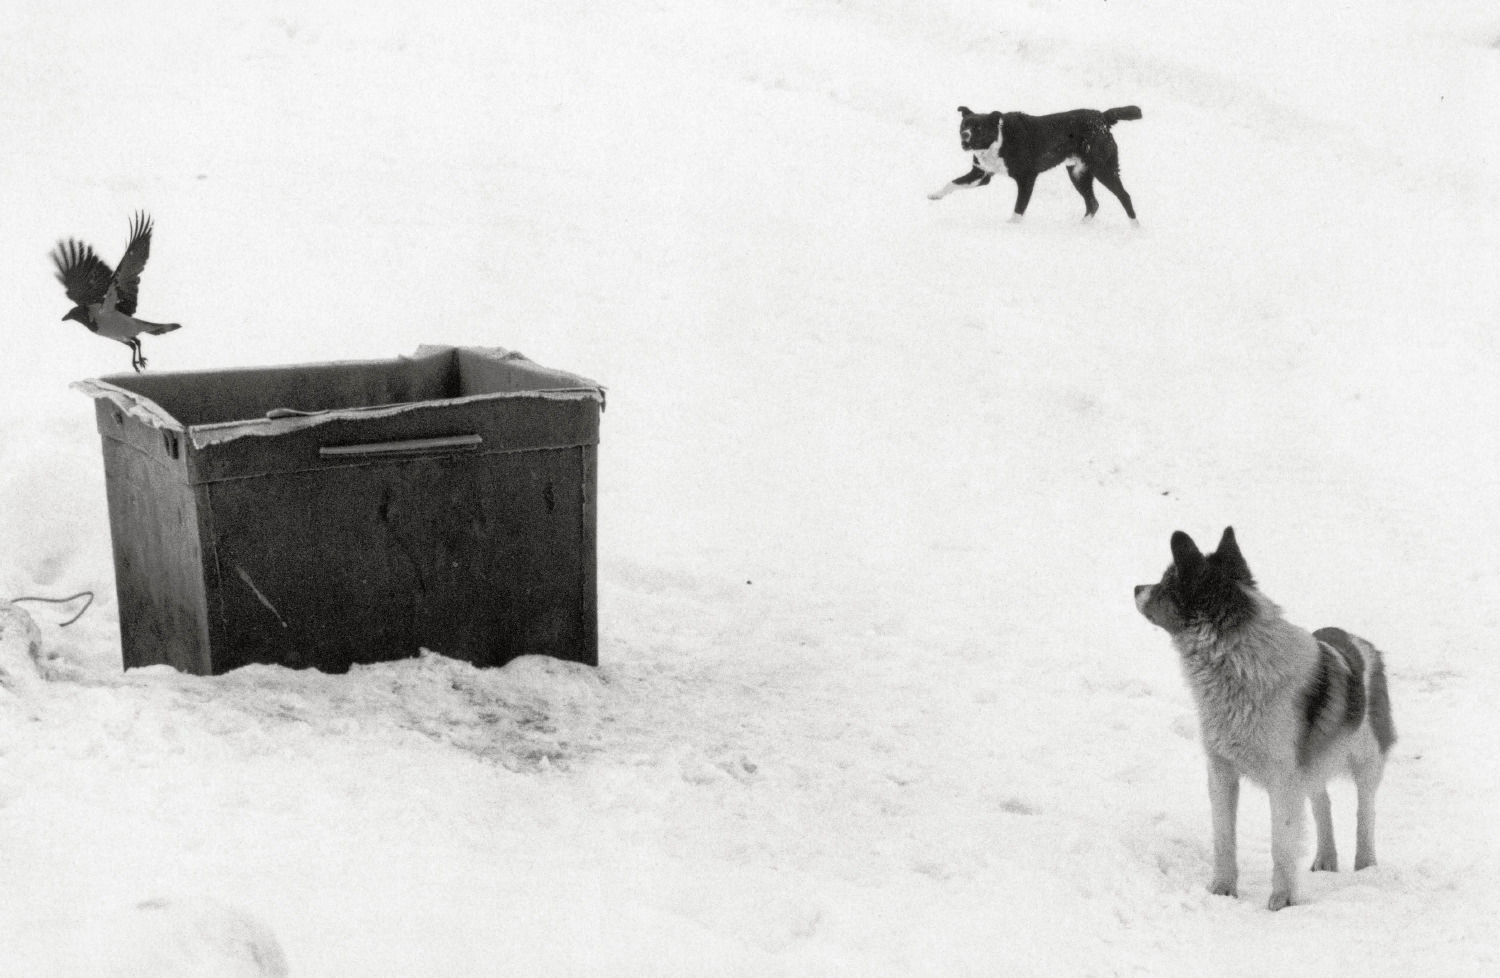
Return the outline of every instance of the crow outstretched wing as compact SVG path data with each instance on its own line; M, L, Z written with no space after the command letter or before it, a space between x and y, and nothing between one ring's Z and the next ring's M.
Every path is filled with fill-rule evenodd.
M138 211L131 222L131 239L114 273L113 281L117 292L119 312L132 316L136 310L139 279L149 256L153 222L144 212Z
M94 252L89 245L70 239L58 244L51 256L57 269L57 278L64 286L68 298L76 304L85 307L102 302L105 298L113 277L112 271Z

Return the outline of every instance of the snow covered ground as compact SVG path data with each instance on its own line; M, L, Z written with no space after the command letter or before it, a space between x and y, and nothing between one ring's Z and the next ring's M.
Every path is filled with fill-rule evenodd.
M7 317L0 409L0 595L100 593L78 624L33 603L48 680L0 696L0 975L276 975L275 943L295 976L622 975L1488 975L1500 972L1500 723L1500 371L1497 367L1500 18L1487 0L1408 4L1231 0L1188 8L1171 0L646 0L477 3L17 3L0 38L0 182ZM138 313L185 327L144 347L158 370L394 356L433 342L506 346L609 386L600 467L601 668L526 658L487 673L434 655L333 676L258 666L212 680L154 668L121 674L101 461L91 406L68 382L127 369L128 351L58 319L68 306L44 256L59 236L82 236L115 262L139 206L158 221ZM1242 799L1242 899L1208 896L1209 821L1194 715L1166 638L1135 613L1130 588L1160 574L1174 528L1212 539L1231 523L1263 587L1301 625L1345 625L1386 649L1399 735L1381 798L1378 869L1305 878L1302 905L1269 914L1268 820L1262 792ZM964 171L955 106L1047 111L1134 103L1145 118L1116 127L1139 232L1106 193L1092 226L1062 173L1043 175L1025 222L1009 225L1010 182L930 203L924 194ZM1345 862L1352 851L1352 788L1333 797Z

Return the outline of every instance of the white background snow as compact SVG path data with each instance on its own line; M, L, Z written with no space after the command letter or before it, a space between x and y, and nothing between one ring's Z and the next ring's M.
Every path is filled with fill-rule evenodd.
M294 976L1476 975L1500 974L1500 735L1500 372L1497 368L1500 16L1490 0L1428 2L1092 0L678 0L197 4L14 1L0 35L0 266L6 305L0 389L0 595L100 593L81 622L32 603L52 680L0 694L0 976L272 974L242 954L256 925L275 936ZM136 207L158 222L138 314L185 326L144 346L158 371L397 356L423 343L502 345L609 386L599 470L601 646L597 671L531 658L484 673L435 655L331 676L261 666L205 679L157 668L121 673L101 457L90 404L68 382L128 369L128 351L58 319L68 307L45 256L58 237L80 236L117 261ZM1207 801L1193 713L1167 639L1133 610L1131 586L1157 578L1179 527L1209 544L1231 523L1263 587L1298 624L1346 626L1386 650L1399 735L1381 797L1378 868L1304 877L1302 905L1268 914L1268 816L1258 789L1241 799L1242 899L1210 898ZM1093 225L1061 172L1043 175L1025 222L1010 226L1011 182L929 203L924 194L967 169L956 132L956 106L1033 111L1139 104L1145 118L1115 128L1141 231L1106 192ZM1352 788L1333 797L1346 868L1352 851Z

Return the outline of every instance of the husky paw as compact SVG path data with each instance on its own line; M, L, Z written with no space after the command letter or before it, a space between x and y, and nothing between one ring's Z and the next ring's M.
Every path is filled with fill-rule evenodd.
M1232 881L1224 881L1215 879L1209 886L1209 891L1212 895L1223 896L1234 898L1238 897L1236 883Z
M1292 905L1293 901L1291 893L1282 891L1273 891L1267 905L1268 910L1273 911L1278 911Z
M1327 855L1318 855L1309 869L1314 872L1322 871L1337 872L1338 868L1336 853Z

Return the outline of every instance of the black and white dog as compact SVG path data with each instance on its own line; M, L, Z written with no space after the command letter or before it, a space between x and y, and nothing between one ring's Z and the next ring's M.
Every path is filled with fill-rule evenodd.
M1037 175L1065 162L1070 179L1086 204L1085 220L1092 219L1099 206L1092 187L1096 178L1119 199L1132 223L1137 223L1131 199L1119 179L1118 147L1110 129L1119 120L1139 120L1143 115L1137 106L1124 106L1101 111L1084 109L1039 116L1018 112L975 113L961 106L961 148L973 154L973 169L928 195L934 201L958 189L986 186L997 173L1010 176L1018 186L1012 221L1019 221L1027 208Z

